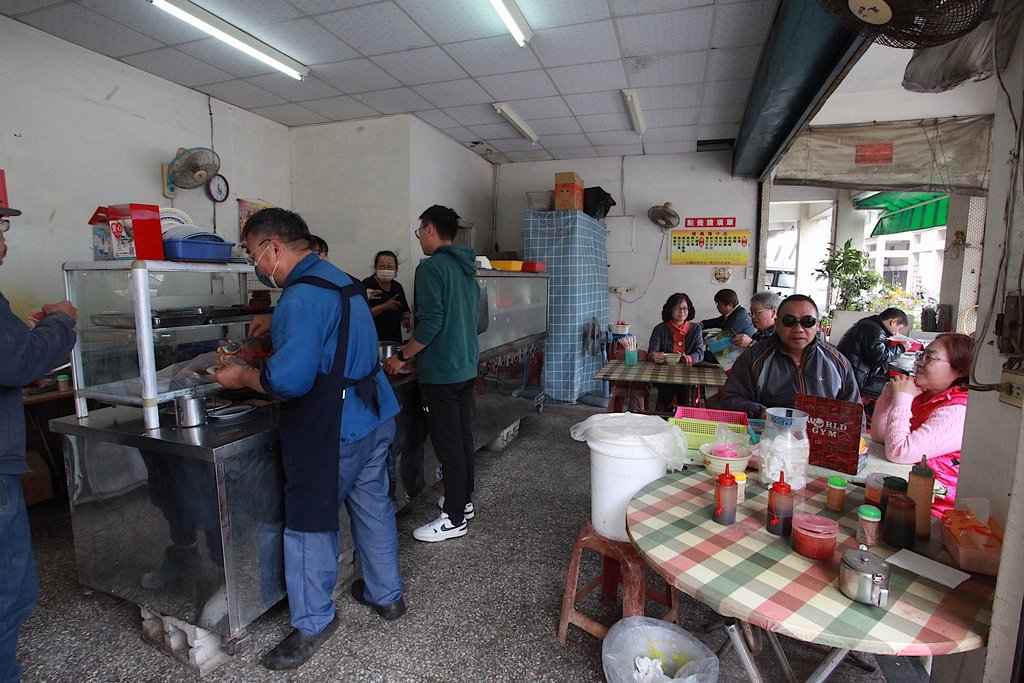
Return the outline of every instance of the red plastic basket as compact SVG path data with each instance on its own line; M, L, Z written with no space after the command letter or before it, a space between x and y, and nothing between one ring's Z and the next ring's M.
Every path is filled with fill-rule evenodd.
M715 422L723 422L733 424L748 425L748 415L744 412L698 408L678 406L674 418L679 419L687 418Z

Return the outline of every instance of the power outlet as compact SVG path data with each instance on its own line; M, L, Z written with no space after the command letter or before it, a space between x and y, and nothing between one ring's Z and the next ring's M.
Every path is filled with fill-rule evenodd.
M614 285L609 287L609 292L616 294L622 294L629 290L622 286Z
M1000 390L999 401L1019 407L1024 407L1024 372L1009 370L1003 370L1001 377L1004 387Z

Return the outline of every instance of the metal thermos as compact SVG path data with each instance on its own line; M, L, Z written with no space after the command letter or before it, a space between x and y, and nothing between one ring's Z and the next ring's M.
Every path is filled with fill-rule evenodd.
M190 395L188 396L180 396L175 399L175 412L178 427L191 427L203 425L207 423L207 414L205 408L205 402L203 398Z

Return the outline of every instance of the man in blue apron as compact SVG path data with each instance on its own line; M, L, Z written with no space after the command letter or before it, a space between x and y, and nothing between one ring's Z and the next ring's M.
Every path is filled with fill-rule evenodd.
M218 382L229 388L249 387L281 400L280 433L285 479L285 576L293 631L262 660L269 669L283 670L299 668L335 631L339 623L331 596L336 583L339 546L338 507L344 502L351 520L351 532L363 577L353 584L352 596L387 620L397 619L406 611L397 560L398 542L394 511L388 492L386 459L400 405L377 361L377 335L361 283L310 251L310 233L300 215L277 208L258 211L247 222L241 235L259 279L269 286L284 288L269 326L275 351L264 371L230 364L215 375ZM255 335L266 333L265 320L257 320L249 331Z

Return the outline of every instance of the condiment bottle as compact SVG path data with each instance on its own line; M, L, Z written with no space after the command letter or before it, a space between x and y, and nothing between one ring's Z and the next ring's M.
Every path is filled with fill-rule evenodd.
M746 472L742 471L733 475L737 484L737 504L742 504L745 500L745 491L747 483L747 477Z
M935 479L934 472L927 464L927 456L922 456L921 462L912 468L909 476L908 491L908 496L915 501L916 527L916 538L926 539L930 537L931 523L931 509L934 483Z
M726 464L724 473L718 476L715 487L715 505L713 509L713 520L720 524L727 525L735 524L736 516L738 486L735 478L730 472L730 466Z
M861 505L858 509L858 526L856 536L858 544L872 547L878 544L879 530L882 516L880 509L872 505Z
M791 486L785 482L785 473L781 471L779 481L773 483L769 490L768 505L766 523L766 528L770 533L780 536L790 536L792 531L792 522L794 506L794 497Z
M913 549L916 535L915 502L907 495L900 493L892 493L889 497L882 527L882 536L885 543L895 548Z
M845 499L847 488L847 481L841 477L837 476L830 476L828 479L828 487L826 503L826 507L830 510L838 512L843 512L845 507Z
M893 476L885 476L879 507L884 518L887 508L887 502L890 496L894 493L907 494L908 482L901 477Z
M864 499L866 503L877 507L880 505L882 489L884 484L884 475L880 473L871 473L866 477Z

